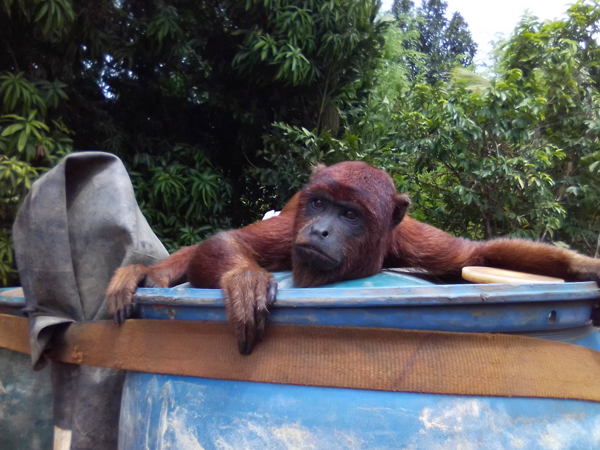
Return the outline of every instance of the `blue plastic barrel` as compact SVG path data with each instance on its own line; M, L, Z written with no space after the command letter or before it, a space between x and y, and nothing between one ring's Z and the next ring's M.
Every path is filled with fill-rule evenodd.
M538 398L509 398L403 393L243 382L131 372L127 376L121 410L119 445L120 450L189 449L575 449L600 449L600 403ZM557 340L600 350L600 335L590 319L599 297L596 283L574 283L539 285L437 285L403 274L384 272L373 277L311 289L293 289L290 273L276 274L279 282L278 300L269 317L272 323L374 327L437 331L515 333L545 339ZM175 320L225 321L222 294L219 290L191 289L184 286L171 289L139 289L136 295L141 318Z
M53 407L51 377L49 369L35 372L31 369L31 356L0 347L0 449L25 450L42 450L52 448L53 442ZM0 314L23 316L22 310L26 304L19 288L3 288L0 297Z

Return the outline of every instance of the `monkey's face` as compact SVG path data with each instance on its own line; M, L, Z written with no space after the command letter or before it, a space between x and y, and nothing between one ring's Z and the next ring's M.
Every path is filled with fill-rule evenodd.
M295 240L292 252L292 266L294 282L298 287L312 287L344 280L367 277L381 270L390 234L402 219L409 203L408 196L397 194L392 180L385 172L362 162L351 161L328 167L321 166L317 167L311 180L301 192L294 226Z
M328 193L317 191L311 193L306 200L303 213L302 223L296 237L293 250L293 256L296 261L319 271L332 271L342 266L347 262L348 250L365 234L367 223L365 213L360 205L351 201L342 201L333 199Z

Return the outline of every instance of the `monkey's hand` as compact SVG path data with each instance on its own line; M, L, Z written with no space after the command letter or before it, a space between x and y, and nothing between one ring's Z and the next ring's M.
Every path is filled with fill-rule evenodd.
M225 307L228 320L233 326L238 342L238 349L240 353L246 355L251 353L256 343L262 340L264 334L266 318L268 314L268 308L276 301L277 283L271 274L263 269L257 267L243 269L237 268L225 273L221 279L221 285L225 299Z
M579 281L595 281L600 287L600 259L591 258L578 255L578 257L574 265L573 263L570 271L574 276L575 279Z
M106 297L108 304L110 314L113 316L115 323L119 325L125 322L126 319L130 317L133 311L133 296L138 286L144 283L147 278L147 274L148 268L140 264L134 264L119 268L111 280L107 290Z

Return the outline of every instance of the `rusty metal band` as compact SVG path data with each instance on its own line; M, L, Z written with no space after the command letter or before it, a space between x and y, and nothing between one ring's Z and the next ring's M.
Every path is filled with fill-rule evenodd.
M405 392L465 395L575 399L600 402L600 352L574 345L534 338L497 334L456 333L365 328L289 325L270 325L264 339L248 357L238 354L234 337L227 323L147 320L129 320L121 328L108 321L71 324L55 335L49 355L51 359L63 362L146 372L229 380ZM24 352L27 341L27 319L10 316L0 316L0 346Z

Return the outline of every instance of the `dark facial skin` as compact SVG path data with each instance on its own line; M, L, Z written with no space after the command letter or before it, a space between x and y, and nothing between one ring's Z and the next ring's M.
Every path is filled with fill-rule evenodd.
M334 270L345 262L346 256L344 250L346 242L352 242L353 237L361 235L365 231L366 223L363 212L360 206L353 202L337 201L326 194L317 192L310 196L307 202L304 214L307 224L298 234L293 250L297 259L304 264L319 270L325 271Z

